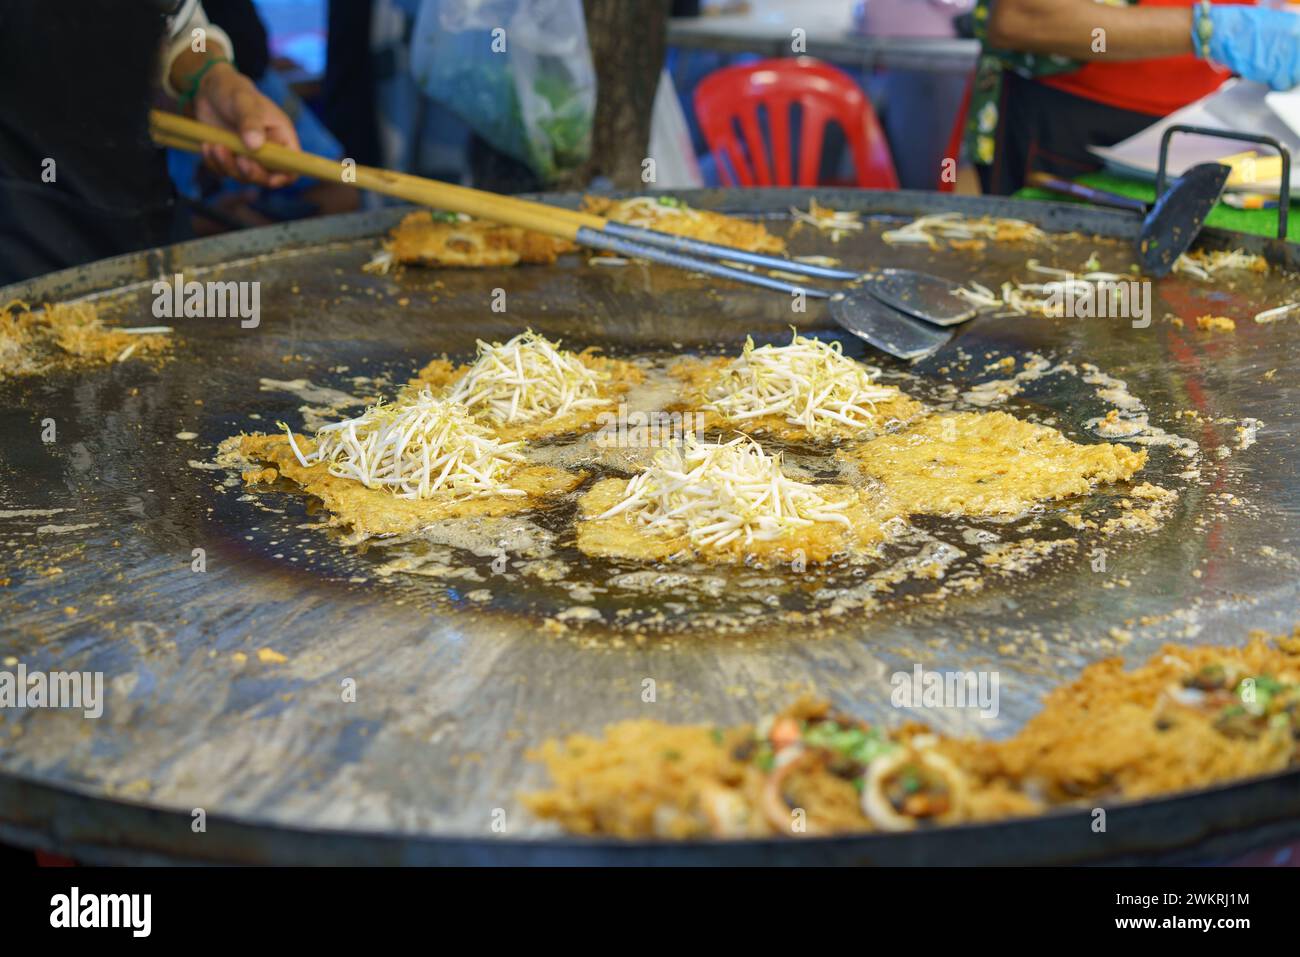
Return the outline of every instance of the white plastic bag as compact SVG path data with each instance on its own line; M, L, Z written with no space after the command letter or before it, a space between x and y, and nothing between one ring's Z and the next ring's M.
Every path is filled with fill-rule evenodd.
M412 37L411 62L413 77L426 95L450 108L492 146L529 166L546 183L585 161L589 154L596 99L596 78L587 40L581 0L423 0Z
M649 155L655 158L657 167L654 188L667 190L703 187L704 182L695 154L688 124L670 75L662 69L653 105L649 144Z

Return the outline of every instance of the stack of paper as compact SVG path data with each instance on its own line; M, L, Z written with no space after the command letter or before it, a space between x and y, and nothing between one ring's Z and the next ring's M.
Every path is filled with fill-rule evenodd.
M1111 147L1088 147L1113 172L1153 181L1158 167L1160 143L1164 130L1175 123L1272 136L1291 152L1294 159L1300 150L1300 89L1277 93L1258 83L1236 79L1225 83L1214 93L1162 119L1135 135ZM1274 155L1271 148L1234 140L1177 132L1170 143L1168 173L1173 176L1198 163L1218 161L1254 148L1261 158ZM1277 195L1280 187L1280 176L1230 184L1228 190ZM1300 172L1293 164L1291 180L1293 195L1300 187Z

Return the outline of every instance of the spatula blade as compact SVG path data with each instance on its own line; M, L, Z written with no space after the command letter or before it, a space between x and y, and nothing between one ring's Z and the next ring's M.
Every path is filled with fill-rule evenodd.
M860 288L831 298L829 306L832 318L841 326L877 349L904 360L916 359L931 354L952 338L953 331L930 325L892 308Z
M933 324L943 326L953 325L974 318L977 309L953 294L959 285L941 277L908 269L889 268L880 270L863 287L885 304Z
M1206 217L1218 201L1231 170L1227 165L1216 163L1202 163L1189 168L1160 196L1144 220L1137 242L1137 259L1143 273L1153 278L1161 278L1171 271L1177 259L1192 245L1200 231Z

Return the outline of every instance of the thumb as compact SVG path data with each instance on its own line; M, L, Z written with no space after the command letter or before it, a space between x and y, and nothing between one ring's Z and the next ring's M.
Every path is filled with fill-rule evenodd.
M265 143L266 137L262 126L245 118L240 121L240 136L245 146L250 150L257 150Z
M245 146L251 150L259 149L266 141L265 129L267 122L260 98L247 91L241 91L236 97L234 103L234 116L239 135Z

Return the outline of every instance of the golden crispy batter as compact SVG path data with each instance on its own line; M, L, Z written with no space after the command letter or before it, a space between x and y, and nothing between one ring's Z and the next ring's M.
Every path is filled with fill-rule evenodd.
M368 535L399 534L414 531L443 519L514 514L536 507L544 498L572 491L586 476L543 466L523 466L509 476L510 486L528 493L523 496L491 496L475 498L435 497L421 500L399 498L382 488L368 488L356 480L330 475L327 462L303 467L290 447L286 436L255 433L237 436L223 443L222 452L235 451L247 459L270 464L275 468L261 471L251 470L244 473L245 481L251 483L273 479L276 471L300 485L304 491L320 499L332 516L330 525L349 526L357 533ZM295 440L307 456L316 445L311 438L295 434Z
M1017 514L1034 504L1088 493L1096 484L1126 481L1144 466L1147 454L1116 443L1083 445L1070 441L1056 429L1027 422L1002 412L945 414L927 417L900 432L879 437L859 446L837 452L838 456L857 465L863 474L882 483L895 506L904 513L980 515Z
M431 361L419 370L413 378L409 380L403 394L417 392L425 388L436 394L462 377L468 369L468 365L457 365L444 356Z
M889 430L914 419L924 413L926 407L901 391L888 386L895 396L875 402L878 427L873 429L836 424L821 435L814 436L802 425L789 422L780 414L732 421L716 411L705 409L711 389L723 378L723 372L734 359L727 357L710 358L686 358L674 363L668 372L683 382L681 410L701 411L704 429L730 429L760 436L770 436L789 442L867 437Z
M629 838L654 834L681 839L725 832L730 836L765 833L768 829L756 812L737 828L723 830L723 822L730 818L729 808L740 795L741 806L755 806L761 774L751 763L734 759L731 749L745 740L744 728L723 734L703 725L674 726L647 720L633 720L609 726L603 739L574 734L562 743L551 739L528 757L548 764L554 786L548 791L523 795L523 801L537 816L558 820L567 831L583 834L606 834Z
M659 231L761 253L782 253L786 247L784 239L773 235L760 223L710 211L691 208L680 202L666 203L657 198L637 198L618 200L588 195L583 200L583 210L618 222L641 226Z
M1167 646L1140 667L1125 672L1121 658L1109 659L1087 667L1078 679L1049 693L1043 709L1014 738L1001 742L957 741L947 748L954 758L975 768L987 780L1010 788L1028 786L1044 790L1050 801L1069 801L1092 796L1140 798L1283 769L1300 759L1291 726L1245 715L1231 689L1240 678L1261 676L1293 685L1300 681L1300 650L1293 641L1253 639L1243 649Z
M1234 332L1236 328L1236 323L1234 319L1224 316L1207 315L1199 316L1195 321L1198 329L1210 332Z
M778 539L745 541L738 538L720 548L707 547L699 550L699 557L718 563L739 563L748 559L763 564L788 563L800 556L809 564L821 563L840 553L870 554L884 538L882 522L889 517L864 493L846 486L818 485L817 492L831 504L846 500L851 502L844 514L850 519L850 526L821 522L808 526L793 528ZM691 557L695 551L687 537L660 534L636 523L625 512L602 519L597 517L621 501L628 485L627 480L611 478L596 482L579 500L580 517L577 526L577 546L587 556L661 562L673 556Z
M127 333L102 323L97 305L89 302L46 304L43 309L33 311L26 303L16 301L0 306L0 379L42 373L58 367L74 368L107 363L130 357L141 358L156 356L170 348L171 343L167 335Z
M601 396L609 400L607 406L573 411L564 415L541 421L504 424L480 417L479 422L491 429L500 441L531 440L571 433L588 431L601 423L601 417L616 407L617 401L631 386L644 381L644 372L633 363L600 355L597 349L589 347L577 355L589 369L609 376L601 388ZM456 365L445 357L432 360L410 380L402 394L411 394L425 387L436 393L458 381L470 368L469 364Z
M429 210L420 210L406 215L391 233L384 246L400 263L473 268L512 266L522 262L528 264L552 264L560 255L577 250L577 246L568 241L521 229L474 220L453 223L434 220Z
M641 720L611 724L599 738L582 735L546 742L527 756L546 765L552 787L523 797L532 812L576 833L677 838L868 831L927 817L947 823L1025 815L1064 805L1146 798L1300 766L1300 628L1292 637L1254 638L1243 648L1165 646L1144 665L1127 672L1118 658L1097 663L1046 697L1042 711L1006 741L939 737L915 722L886 733L831 711L827 703L802 699L763 725L724 729ZM914 777L905 791L873 790L872 781L888 781L887 766ZM899 801L895 807L872 806L872 793ZM867 740L884 742L887 750L855 751ZM865 776L866 809L852 781ZM802 810L803 830L791 826Z

